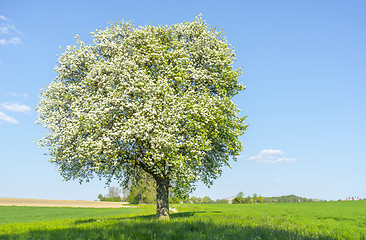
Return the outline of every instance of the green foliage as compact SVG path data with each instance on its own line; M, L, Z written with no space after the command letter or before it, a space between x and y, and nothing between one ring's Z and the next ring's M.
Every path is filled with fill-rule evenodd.
M204 198L203 196L202 203L206 204L215 202L210 198L211 197L206 196Z
M171 197L169 197L169 203L175 204L179 204L181 201L181 199L177 197L173 196Z
M244 197L244 192L239 192L235 198L233 199L232 203L235 204L252 203L259 203L263 202L263 198L262 196L258 196L255 192L251 198L250 196Z
M99 201L103 201L104 197L102 194L99 194L98 197Z
M318 202L298 204L291 203L277 204L257 204L243 205L221 204L185 204L173 205L179 213L171 213L171 221L157 221L153 215L155 208L151 206L141 206L137 209L92 209L92 211L100 211L100 216L86 215L82 219L82 213L76 217L73 213L84 211L84 214L91 209L51 208L13 207L0 207L0 239L4 240L41 239L106 239L110 240L121 239L230 239L278 239L315 240L338 240L345 239L356 240L365 239L366 233L366 201L357 201L353 202ZM18 218L15 222L11 223L3 221L5 218ZM24 218L24 212L26 208L30 209L26 218ZM131 216L132 211L140 210ZM37 215L37 219L30 218Z
M121 197L114 197L112 198L104 197L99 201L114 202L122 202L122 201Z
M232 202L233 204L237 204L244 203L244 194L243 192L239 192L235 198L234 198Z
M140 172L138 177L133 180L129 185L129 197L126 199L132 204L152 204L156 202L156 183L154 179L148 174L144 172ZM175 195L173 191L169 191L169 203L175 203L188 202L188 199Z
M253 203L257 203L258 201L257 197L258 199L258 196L255 192L252 197L252 201Z
M201 203L202 199L200 198L198 198L194 196L193 195L190 199L190 202L196 204L197 203Z
M129 189L129 194L128 201L133 204L152 204L156 202L156 183L154 179L149 174L142 172L140 172L140 174L138 178L130 184Z

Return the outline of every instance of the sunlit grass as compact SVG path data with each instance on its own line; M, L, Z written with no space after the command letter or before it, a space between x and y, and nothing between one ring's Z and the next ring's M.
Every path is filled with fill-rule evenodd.
M151 206L139 206L139 212L132 212L128 209L104 209L106 214L88 212L84 212L84 218L67 218L55 220L45 216L44 221L32 221L20 222L24 217L20 215L18 223L8 223L0 225L0 239L365 239L366 233L366 200L356 202L347 202L266 204L231 205L225 204L210 204L204 205L182 204L172 205L180 212L171 214L171 219L167 221L159 221L155 219L155 208ZM48 208L48 214L45 210L45 215L50 214L53 210L57 212L61 209L71 211L67 208ZM15 209L13 213L20 213L16 207L8 207Z
M143 212L143 208L82 208L60 207L34 207L12 206L11 207L5 206L0 206L0 224L15 223L23 223L32 222L47 221L67 219L89 218L96 217L106 217L119 216L129 214L135 214Z

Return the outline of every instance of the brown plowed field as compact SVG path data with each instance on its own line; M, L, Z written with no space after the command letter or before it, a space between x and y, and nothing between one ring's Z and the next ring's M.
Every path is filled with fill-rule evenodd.
M54 207L70 207L93 208L114 208L129 207L133 207L131 206L126 206L127 202L102 202L94 201L72 200L57 200L35 199L31 199L11 198L0 198L0 206L31 206Z

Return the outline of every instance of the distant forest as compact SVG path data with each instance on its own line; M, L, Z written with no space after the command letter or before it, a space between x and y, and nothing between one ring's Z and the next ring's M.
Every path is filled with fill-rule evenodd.
M232 201L233 204L243 204L248 203L246 204L253 203L288 203L293 202L291 203L302 202L309 202L322 201L318 199L313 199L300 197L295 195L291 195L276 197L266 197L258 196L257 194L253 194L253 196L250 196L244 197L244 195L241 191Z
M311 202L317 202L323 200L300 197L295 195L291 195L275 197L265 197L255 194L251 196L244 196L243 192L241 192L235 196L230 198L213 200L209 196L201 197L197 197L193 196L189 198L182 199L175 196L171 194L169 198L169 203L181 203L204 204L218 203L221 204L240 204L263 203L284 203ZM107 195L104 196L100 193L98 197L99 201L109 201L114 202L127 201L133 204L154 204L156 200L156 191L154 186L147 181L133 186L128 190L123 191L116 187L110 187Z
M244 192L240 192L236 197L228 198L220 200L214 201L217 203L225 203L224 201L226 201L226 203L238 204L242 204L261 203L288 203L307 202L314 202L323 201L318 199L305 198L294 195L281 196L277 197L265 197L255 194L254 195L245 197L243 193Z
M299 197L295 195L286 195L288 196L272 197L264 197L263 199L263 203L278 203L295 202L314 202L323 201L323 200L307 198Z

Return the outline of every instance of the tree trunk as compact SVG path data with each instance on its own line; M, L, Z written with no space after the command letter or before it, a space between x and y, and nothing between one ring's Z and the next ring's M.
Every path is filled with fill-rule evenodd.
M156 196L157 210L156 215L158 219L169 219L169 179L159 178L155 178L157 186Z

